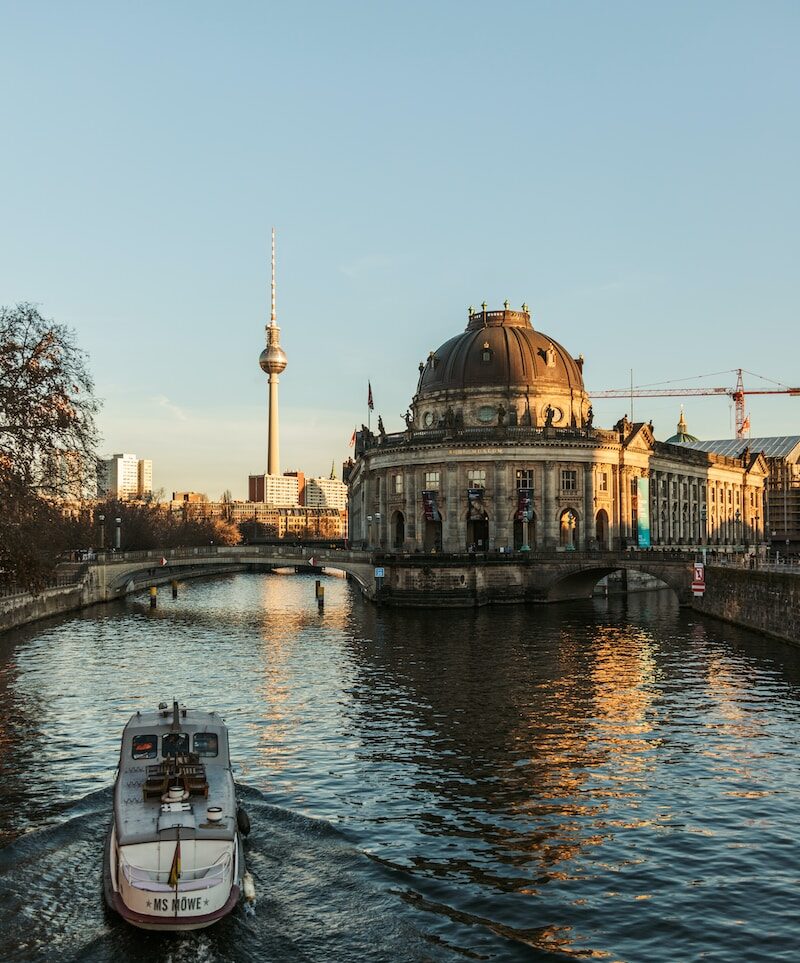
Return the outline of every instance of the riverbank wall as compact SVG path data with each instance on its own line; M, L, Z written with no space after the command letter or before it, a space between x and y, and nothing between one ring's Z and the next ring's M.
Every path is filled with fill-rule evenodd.
M94 605L116 600L153 586L163 586L175 581L219 576L246 570L247 566L222 565L208 566L201 570L189 567L174 566L169 569L154 569L145 576L132 578L122 587L110 588L104 583L102 569L92 569L72 584L46 588L37 593L25 593L11 594L0 597L0 633L51 617L63 615Z
M800 575L789 572L756 570L709 565L705 569L705 595L692 600L692 608L705 614L800 646Z

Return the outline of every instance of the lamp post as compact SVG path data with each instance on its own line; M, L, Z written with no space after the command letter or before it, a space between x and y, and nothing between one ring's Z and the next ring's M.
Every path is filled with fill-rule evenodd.
M367 535L367 545L368 549L372 549L372 525L373 517L370 513L366 517L368 526Z
M121 524L122 520L120 517L116 517L115 520L116 529L115 530L115 547L118 552L120 550L121 542Z
M375 518L377 533L377 538L378 548L382 548L381 537L381 526L380 528L381 520L381 516L380 512L375 512Z
M100 514L98 517L100 528L100 551L105 551L105 514Z
M734 536L735 548L739 543L739 537L741 514L740 510L737 508L735 512L734 521L735 519L734 532Z

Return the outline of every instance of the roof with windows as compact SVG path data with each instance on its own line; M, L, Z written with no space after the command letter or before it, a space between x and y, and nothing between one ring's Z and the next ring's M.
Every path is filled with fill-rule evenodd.
M687 446L697 450L712 452L729 457L739 457L747 448L751 452L762 452L768 458L775 458L795 462L800 461L800 436L778 436L774 437L756 437L686 442Z

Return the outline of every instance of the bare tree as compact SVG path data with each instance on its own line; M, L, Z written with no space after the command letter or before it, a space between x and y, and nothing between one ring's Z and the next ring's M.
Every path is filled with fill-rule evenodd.
M87 481L95 477L97 432L94 419L99 407L83 353L77 348L72 330L42 317L35 306L23 303L11 308L0 308L0 505L0 578L21 580L32 585L41 581L53 549L48 521L53 514L53 507L43 495L82 495Z
M84 353L77 348L73 333L69 328L43 318L35 306L23 303L13 308L0 308L0 471L10 471L33 490L56 487L62 474L53 472L53 465L60 460L66 460L67 470L64 474L73 478L76 472L84 479L94 474L97 433L94 418L100 406L94 396L93 381L86 368Z

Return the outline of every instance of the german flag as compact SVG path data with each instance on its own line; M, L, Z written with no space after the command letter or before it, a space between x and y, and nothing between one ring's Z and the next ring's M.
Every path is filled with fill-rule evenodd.
M181 859L180 836L178 835L168 880L169 886L177 888L179 879L181 875Z

